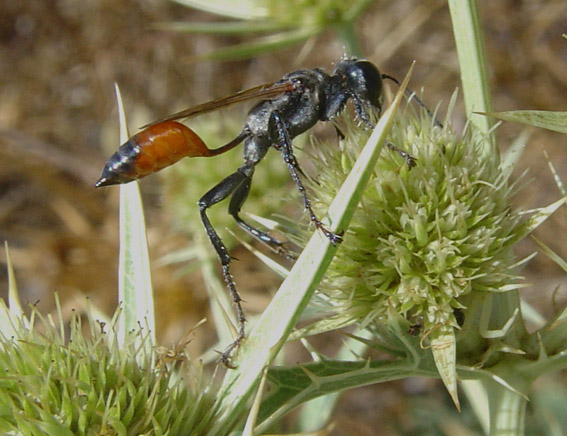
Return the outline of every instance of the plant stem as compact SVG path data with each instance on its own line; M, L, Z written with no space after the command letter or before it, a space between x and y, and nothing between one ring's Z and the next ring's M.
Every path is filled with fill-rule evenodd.
M482 115L474 114L472 112L492 112L492 101L489 84L486 51L480 21L477 0L448 0L459 61L466 110L471 122L483 133L487 135L485 154L496 159L498 155L493 136L490 132L493 124L490 118Z
M527 397L518 393L514 392L492 380L487 380L483 382L486 389L488 396L490 415L490 436L520 436L524 435L525 419L525 412L527 401ZM515 380L514 387L518 389L518 384L519 380ZM529 383L525 383L526 390Z

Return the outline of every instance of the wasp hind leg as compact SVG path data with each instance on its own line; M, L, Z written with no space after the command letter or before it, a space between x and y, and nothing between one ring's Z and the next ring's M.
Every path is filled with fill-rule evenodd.
M221 262L223 277L232 299L235 306L238 324L237 336L231 344L225 348L221 355L221 361L227 368L234 368L230 360L230 356L234 349L238 348L245 336L245 325L246 319L241 304L242 300L238 292L230 271L231 258L229 252L211 223L205 211L213 205L223 200L234 193L245 183L250 183L254 168L253 163L245 163L235 172L228 176L202 196L198 203L201 217L204 226L211 243L215 249Z

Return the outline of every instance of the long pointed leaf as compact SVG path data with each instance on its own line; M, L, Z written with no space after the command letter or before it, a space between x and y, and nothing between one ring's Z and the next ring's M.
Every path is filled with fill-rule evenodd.
M213 1L207 0L173 0L177 3L192 8L205 11L210 13L229 17L233 19L237 18L245 20L259 19L266 18L268 14L267 8L259 5L259 2L251 0L240 0L236 2L233 0L217 0Z
M279 31L284 28L280 23L273 21L241 21L219 22L192 22L182 21L180 22L169 22L159 23L153 26L157 29L161 30L185 33L195 33L219 35L237 35L244 34L249 35L253 33L261 33Z
M265 37L257 38L250 42L239 44L229 46L206 54L200 55L197 57L212 60L231 60L247 58L283 49L295 44L300 43L317 34L320 29L303 29L277 33Z
M540 111L534 110L517 110L516 111L494 112L483 113L485 115L501 119L507 121L519 123L542 128L562 133L567 133L567 112Z
M128 184L120 185L120 213L119 222L120 238L119 261L119 301L124 306L119 323L119 342L123 343L126 332L139 328L139 326L146 327L149 331L151 342L144 341L148 346L155 343L155 325L153 295L151 281L149 256L142 202L137 181ZM122 102L119 89L116 87L120 118L120 143L128 141L128 134Z
M487 59L477 2L476 0L450 0L448 1L459 61L464 97L467 113L472 123L483 133L488 136L485 142L487 147L485 151L488 156L497 158L497 151L493 135L489 135L493 124L491 119L477 115L473 115L474 111L488 112L492 111L492 100L488 77Z

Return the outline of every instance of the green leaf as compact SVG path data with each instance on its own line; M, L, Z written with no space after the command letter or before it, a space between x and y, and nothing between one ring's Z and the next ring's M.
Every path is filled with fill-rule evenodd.
M154 26L156 29L170 31L188 33L217 34L215 35L235 35L255 33L279 31L283 28L282 24L274 21L261 21L241 21L219 22L169 22L159 23Z
M431 350L438 370L442 380L450 395L456 407L460 412L460 405L457 390L456 367L456 341L453 327L449 326L442 326L432 331L430 336L431 340Z
M561 257L548 246L538 239L532 235L532 238L540 247L546 255L562 269L567 274L567 261Z
M514 239L514 243L522 239L538 227L557 210L564 204L567 203L567 197L564 197L545 207L537 209L537 211L528 219L521 223L516 233Z
M282 32L270 35L263 38L256 38L253 42L234 45L199 56L201 58L212 60L231 60L248 58L286 48L292 45L300 43L317 34L320 29L301 29L287 32Z
M248 20L264 18L269 14L267 8L260 6L258 1L250 0L240 0L236 2L232 0L217 0L213 1L209 0L174 0L175 2L188 7L205 11L210 13L229 17L233 19L235 18Z
M298 427L301 432L314 432L323 428L328 425L332 420L333 414L340 395L343 389L339 391L319 397L309 402L302 407L301 412L298 418ZM336 360L347 361L352 360L356 356L360 356L364 355L369 346L358 338L350 337L345 341L336 355ZM355 336L358 332L360 338L370 340L372 339L373 335L371 331L366 329L355 333Z
M562 112L530 110L517 110L515 111L494 112L478 113L488 116L493 117L507 121L519 123L542 128L561 133L567 133L567 112Z
M517 163L523 154L526 148L526 144L530 136L528 132L524 131L510 144L508 148L503 154L501 164L502 177L507 180L515 168Z
M134 182L120 185L120 209L119 226L120 238L119 261L119 300L123 305L123 313L120 318L119 324L120 328L119 341L123 345L126 332L136 330L141 326L149 330L151 341L142 341L149 347L155 343L155 325L153 295L151 281L149 257L142 203L138 183ZM128 132L120 92L116 85L116 93L118 102L120 119L120 143L128 141Z
M487 58L477 2L476 0L449 0L448 4L450 9L452 24L457 50L466 109L469 116L475 111L488 112L492 111L492 101L488 77ZM471 122L483 133L488 136L486 152L489 156L497 156L495 142L490 132L493 124L490 119L477 116L471 116Z
M271 391L262 404L259 416L260 423L256 430L257 434L262 434L278 420L302 403L336 392L340 392L348 389L372 384L418 376L431 377L437 377L438 373L432 363L427 369L418 368L411 362L402 359L394 361L384 361L380 360L370 361L325 361L290 367L276 367L270 368L268 375Z
M13 320L19 320L23 325L27 325L27 323L19 297L19 296L15 274L11 260L9 249L7 240L5 242L6 262L8 273L8 304L9 308L10 316ZM10 338L10 335L5 336Z

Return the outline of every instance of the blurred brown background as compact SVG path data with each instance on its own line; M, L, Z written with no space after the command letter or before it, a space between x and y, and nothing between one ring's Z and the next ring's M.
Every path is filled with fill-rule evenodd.
M329 70L343 52L332 31L320 36L303 49L299 46L249 60L214 62L195 59L198 55L242 40L238 38L180 34L152 30L152 24L174 20L209 21L219 18L162 0L14 0L0 2L0 240L8 240L23 301L39 301L46 311L52 308L55 289L71 307L83 293L110 315L116 305L117 219L117 190L95 190L93 186L107 157L117 148L117 115L113 82L119 83L131 126L136 126L204 100L278 78L293 69L322 66ZM567 41L560 36L567 31L567 4L564 0L502 1L480 1L495 109L567 110ZM361 18L358 29L365 56L390 74L402 78L414 59L417 63L411 84L414 90L424 89L423 98L431 106L442 100L441 114L460 80L448 9L443 1L377 1ZM182 277L171 268L155 267L152 271L158 304L158 336L169 346L209 311L198 273ZM397 433L389 423L380 431L372 422L404 413L402 397L437 385L410 381L369 389L367 395L352 395L341 409L349 414L339 422L336 434L404 434L402 425ZM527 169L533 181L518 196L516 201L529 208L544 206L560 197L542 151L546 150L564 184L567 180L566 136L534 128L517 174ZM151 256L156 259L183 245L169 225L168 210L161 206L159 180L152 177L141 183L146 197ZM552 293L558 284L563 283L554 299L565 302L565 278L560 269L540 253L524 272L534 286L523 291L524 296L548 316L554 311ZM535 234L562 256L567 258L566 213L564 207ZM239 283L279 283L241 249L234 273ZM507 123L497 131L503 149L525 128ZM267 300L248 288L243 291L248 307L261 306ZM0 264L0 296L6 297L6 269ZM462 102L453 115L456 128L464 124ZM534 242L523 244L519 257L536 250ZM196 347L205 347L212 337L197 339ZM6 263L3 249L0 261Z

